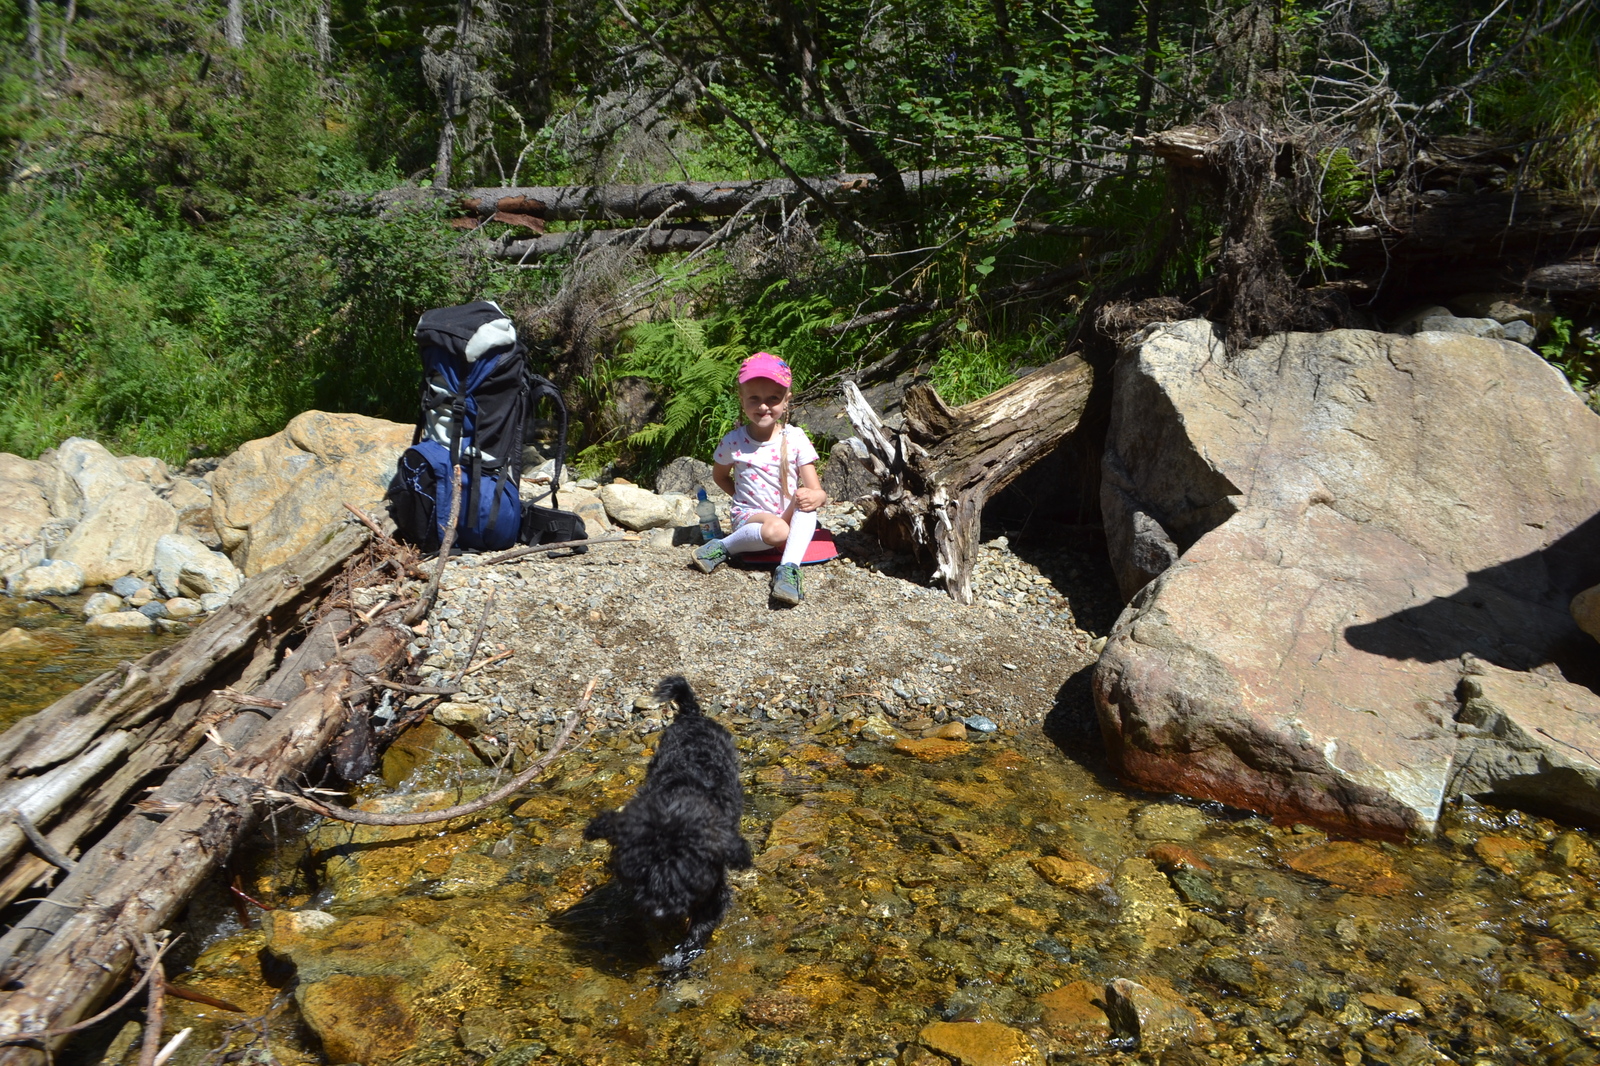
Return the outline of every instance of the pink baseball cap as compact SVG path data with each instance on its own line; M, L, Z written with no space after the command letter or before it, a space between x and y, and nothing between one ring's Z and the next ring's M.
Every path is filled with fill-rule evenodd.
M790 367L784 360L773 354L765 352L758 352L746 359L741 365L738 376L738 382L742 384L753 379L762 378L773 380L785 388L791 387L792 373Z

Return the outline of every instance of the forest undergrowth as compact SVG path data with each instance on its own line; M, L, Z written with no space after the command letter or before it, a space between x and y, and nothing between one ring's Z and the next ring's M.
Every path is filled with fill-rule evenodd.
M1230 192L1176 182L1142 138L1246 102L1296 146L1298 163L1267 162L1251 207L1295 292L1340 282L1343 250L1325 236L1411 181L1415 145L1434 135L1462 134L1509 147L1519 165L1494 179L1509 188L1595 189L1600 145L1596 0L1406 0L1383 5L1247 0L902 0L871 4L541 3L282 0L275 4L25 0L0 14L0 141L7 158L0 212L0 389L0 449L31 457L74 434L171 461L223 453L313 406L411 420L417 370L410 330L424 308L483 297L503 301L530 340L536 367L561 383L578 412L571 445L585 469L643 473L677 454L703 454L736 417L728 386L738 359L757 348L779 352L793 364L800 389L824 390L846 373L927 375L950 404L975 399L1072 350L1093 355L1105 308L1158 296L1210 309L1240 217ZM492 221L464 239L443 199L377 209L367 197L384 189L741 179L872 173L873 191L850 201L797 195L739 216L703 250L655 257L625 248L510 263L481 251L511 227ZM1600 378L1592 308L1564 307L1539 339L1542 351L1582 388ZM939 175L909 188L900 174Z

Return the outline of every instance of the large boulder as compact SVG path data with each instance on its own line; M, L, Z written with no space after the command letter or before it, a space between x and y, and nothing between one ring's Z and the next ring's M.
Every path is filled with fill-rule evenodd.
M1392 836L1431 829L1450 790L1459 746L1457 688L1466 652L1513 671L1553 662L1573 678L1595 669L1593 652L1567 611L1572 595L1600 578L1600 424L1555 369L1518 344L1432 332L1406 337L1359 331L1279 335L1230 356L1208 322L1152 326L1118 359L1101 499L1115 572L1130 603L1113 630L1095 675L1095 697L1110 754L1125 778L1152 791L1186 793L1349 832Z
M42 563L46 553L40 538L43 528L53 517L44 489L49 476L44 465L9 453L0 453L0 578Z
M75 563L83 569L85 585L106 585L123 576L147 573L150 569L157 540L176 529L177 514L168 503L157 496L148 484L140 481L125 481L107 494L52 553L54 558Z
M163 536L157 542L152 563L152 571L163 594L168 597L186 596L195 598L210 593L229 595L236 591L243 580L243 576L226 555L211 550L193 537L176 533Z
M74 563L62 560L51 560L41 565L29 568L7 579L7 592L14 597L23 598L56 595L73 595L84 587L84 572Z
M623 482L615 482L601 487L599 495L607 515L612 522L628 530L640 531L673 525L676 511L672 501L641 487Z
M309 544L328 523L346 516L345 501L370 511L380 508L395 476L398 457L411 442L412 426L356 415L310 411L297 416L278 434L248 442L221 462L212 477L214 525L223 547L246 575L252 576L284 561Z
M121 461L102 445L92 440L72 436L54 450L53 465L71 479L81 495L83 512L89 514L108 496L119 487L137 479L131 476Z

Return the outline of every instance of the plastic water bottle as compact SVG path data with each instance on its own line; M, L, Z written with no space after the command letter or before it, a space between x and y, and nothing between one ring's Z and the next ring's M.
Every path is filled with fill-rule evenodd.
M709 500L705 489L701 486L697 491L697 514L703 542L709 542L716 539L720 539L723 535L716 512L714 504Z

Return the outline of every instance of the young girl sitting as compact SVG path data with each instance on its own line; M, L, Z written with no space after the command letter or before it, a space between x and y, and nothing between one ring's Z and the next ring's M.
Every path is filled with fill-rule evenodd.
M724 435L714 453L713 479L732 496L730 535L704 545L695 552L694 565L708 574L734 554L783 547L782 558L772 577L771 596L777 602L795 606L803 599L799 566L817 528L816 510L827 500L816 471L817 452L802 429L786 424L792 377L789 365L772 353L759 352L744 361L737 376L741 406L746 423Z

